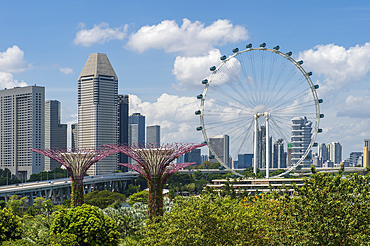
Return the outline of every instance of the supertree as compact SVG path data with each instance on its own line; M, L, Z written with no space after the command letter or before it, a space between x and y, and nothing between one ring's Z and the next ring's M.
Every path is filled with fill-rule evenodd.
M73 149L68 150L56 148L48 149L39 149L35 148L30 150L44 155L50 158L55 160L63 165L69 172L71 176L71 206L81 206L83 203L83 182L84 176L89 168L94 164L107 156L117 152L118 151L111 148L91 149Z
M135 145L127 146L129 145L103 145L106 147L111 148L125 154L137 162L131 163L121 163L118 165L122 165L138 172L147 180L149 189L148 217L151 221L155 217L163 214L163 190L166 180L174 173L181 169L193 164L195 163L175 163L174 160L180 156L192 150L206 145L206 143L197 144L191 143L175 143L171 144L163 144L161 145L157 144Z

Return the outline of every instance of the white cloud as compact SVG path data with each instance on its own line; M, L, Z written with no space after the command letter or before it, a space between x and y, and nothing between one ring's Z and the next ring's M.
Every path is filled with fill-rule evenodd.
M65 67L67 68L61 68L59 69L61 73L62 72L64 74L73 74L74 72L72 68L71 68Z
M307 50L299 53L299 58L305 61L304 67L307 69L311 69L314 73L324 77L323 85L320 91L324 92L331 91L336 91L349 84L359 80L366 76L370 69L370 42L361 45L357 45L348 49L334 44L320 45L315 46L313 49Z
M195 116L194 112L199 108L199 101L194 97L181 97L164 93L156 100L158 101L152 103L148 102L143 102L135 95L130 95L130 114L135 113L140 113L146 117L146 125L157 124L161 126L161 142L198 142L203 140L201 133L196 131L195 129L199 124L199 117Z
M220 51L216 49L212 49L207 55L203 56L191 57L187 57L177 56L174 64L174 68L172 72L176 77L177 81L179 81L179 84L173 84L173 87L179 90L182 90L189 87L196 88L201 88L201 81L209 76L211 73L209 69L212 66L219 63L219 59L221 55Z
M23 80L21 82L17 82L19 81L13 78L15 77L10 73L2 72L0 72L0 89L9 88L18 87L22 87L27 86L27 82L26 84Z
M109 28L109 24L107 23L102 22L101 24L97 25L95 24L93 28L89 30L85 29L83 29L77 32L75 38L73 42L76 44L81 44L86 47L90 46L95 43L99 43L102 44L106 42L107 41L115 39L122 40L126 37L128 24L120 27L114 28ZM80 28L84 28L84 24L79 23Z
M146 26L141 27L136 33L132 34L127 44L128 48L141 52L151 48L162 49L168 52L181 52L187 55L202 55L213 49L217 45L222 45L248 39L248 32L244 27L237 25L234 26L229 20L217 20L209 26L205 27L204 23L198 21L192 22L185 18L181 27L173 20L165 20L158 24L159 25Z
M351 95L347 97L345 101L345 105L341 107L341 109L337 114L338 117L341 117L346 116L352 118L370 118L370 106L369 108L370 102L370 97L369 95L361 96L356 97L356 96Z
M18 46L14 45L13 47L9 47L6 51L2 52L0 52L0 72L5 72L9 73L18 72L22 72L26 70L31 68L31 65L26 62L23 57L24 57L24 53Z

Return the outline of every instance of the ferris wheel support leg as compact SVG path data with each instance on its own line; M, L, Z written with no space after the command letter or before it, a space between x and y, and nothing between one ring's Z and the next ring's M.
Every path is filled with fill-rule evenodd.
M269 176L269 167L270 159L270 155L269 148L270 150L269 133L269 113L265 113L266 123L266 138L265 136L266 142L266 173L266 177L268 180Z
M257 120L258 116L256 114L254 117L254 122L255 120L254 125L255 123L254 128L254 153L253 157L254 161L253 166L253 171L256 177L257 175L257 127L258 129L257 124Z

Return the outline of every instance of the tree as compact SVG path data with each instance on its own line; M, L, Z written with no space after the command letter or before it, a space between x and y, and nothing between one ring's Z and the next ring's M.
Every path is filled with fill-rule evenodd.
M44 155L60 163L65 166L68 171L71 175L71 202L72 206L79 206L83 204L83 180L86 173L89 168L94 164L107 156L117 152L116 150L110 149L85 149L65 150L56 148L52 149L46 149L44 150L35 148L30 150Z
M50 199L47 200L42 202L42 206L41 207L42 211L46 213L47 217L47 221L49 221L49 215L53 208L53 207L52 203Z
M163 189L167 179L179 170L195 163L175 163L174 160L180 156L192 150L206 145L206 143L199 144L185 143L176 143L174 144L163 144L159 146L157 144L135 145L130 146L124 145L104 145L104 146L115 150L127 155L136 161L136 163L126 164L120 164L138 172L147 180L149 189L148 216L150 220L157 216L163 215Z
M115 203L121 205L121 203L125 202L126 198L127 197L123 194L118 193L105 190L103 191L95 191L88 193L84 195L84 200L86 204L88 204L99 207L99 208L103 209Z
M109 246L114 246L118 245L120 235L117 229L117 225L107 216L96 207L90 205L84 204L82 206L74 207L69 210L63 210L58 213L50 226L50 235L54 235L63 237L65 235L74 235L80 246L98 246L102 245Z
M7 204L7 208L12 210L13 213L17 215L21 215L22 214L21 209L20 209L22 205L22 201L18 199L18 195L12 195L9 199L8 203Z
M148 204L149 196L149 192L148 190L144 190L133 194L129 197L129 204L132 205L138 202L141 202L145 204Z
M146 227L146 236L140 245L197 245L201 246L218 245L259 245L261 235L254 227L254 218L250 216L248 210L243 207L238 201L213 195L208 195L201 198L194 197L186 198L178 197L172 209L171 213L166 213L160 220L155 223L149 223Z
M3 208L5 209L0 210L0 243L1 243L8 240L13 240L20 239L21 237L21 224L20 220L17 216L13 214L11 210L6 209L8 208Z

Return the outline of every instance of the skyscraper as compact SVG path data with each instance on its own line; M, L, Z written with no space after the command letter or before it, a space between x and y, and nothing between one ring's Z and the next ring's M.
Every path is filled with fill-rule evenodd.
M118 143L124 145L128 145L129 143L129 95L118 95ZM128 163L128 156L122 153L118 153L118 162L121 163ZM118 166L118 169L124 171L128 171L128 168L123 166Z
M44 156L40 154L30 151L30 148L36 148L45 149L45 131L44 127L45 107L45 88L38 86L28 86L26 87L17 87L10 89L0 90L0 168L4 169L8 168L12 173L20 178L29 178L31 174L40 172L44 170Z
M342 147L340 143L338 142L332 142L328 144L329 148L328 149L329 153L329 157L331 161L335 164L340 164L342 160Z
M362 161L363 163L363 167L367 167L369 164L369 158L370 160L369 155L370 139L366 139L364 140L363 157Z
M266 127L264 126L260 126L257 131L257 157L256 155L257 161L257 168L266 168ZM269 156L270 156L269 161L269 165L271 168L272 160L272 138L273 137L269 136Z
M359 158L363 155L363 152L351 152L350 155L350 166L356 166Z
M292 120L292 134L291 138L292 148L292 163L295 164L300 160L306 151L311 141L312 122L306 119L308 118L304 117L294 117ZM301 166L304 167L310 167L312 162L312 155L311 151L310 151L305 159L305 160L302 161Z
M236 168L241 169L245 169L253 166L253 154L238 154L238 162L237 167L233 167Z
M231 163L229 163L229 136L227 135L217 135L209 138L209 143L210 145L213 149L215 153L221 160L227 166L231 168ZM212 162L220 162L216 159L210 159L212 158L208 159ZM213 155L210 150L209 152L209 156L211 156Z
M71 124L71 145L72 149L77 149L78 147L78 125L76 122L75 124Z
M330 159L329 152L326 144L324 143L320 143L318 146L318 150L319 154L318 152L319 157L321 157L323 163Z
M96 53L92 53L89 57L78 79L78 148L99 148L104 144L117 144L117 111L118 89L118 78L106 54ZM87 173L90 175L95 175L111 173L117 169L117 160L116 155L110 155L92 166Z
M279 139L274 143L273 162L273 168L286 168L286 153L284 150L284 143L283 139Z
M49 100L45 102L45 148L48 149L52 148L56 148L67 149L67 124L61 124L61 113L60 102L56 100ZM49 171L61 167L60 163L48 157L45 157L45 162L44 171Z
M155 125L151 126L147 126L146 131L146 142L149 144L151 144L159 146L160 144L160 126L158 125Z
M129 118L129 141L130 145L144 145L145 143L145 116L144 116L139 113L133 113Z
M189 152L185 153L184 158L184 162L195 162L197 163L193 165L200 165L202 164L201 155L201 150L199 149L195 149Z

